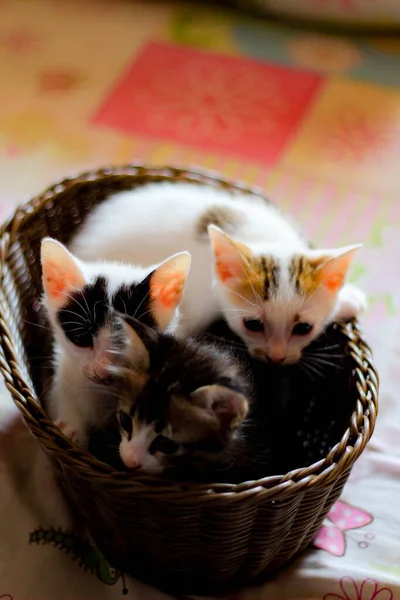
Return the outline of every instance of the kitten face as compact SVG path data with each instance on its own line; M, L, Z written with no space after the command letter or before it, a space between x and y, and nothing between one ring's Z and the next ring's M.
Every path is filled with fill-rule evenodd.
M336 306L338 294L344 283L349 266L359 246L348 247L336 250L317 251L311 250L304 254L292 254L283 247L271 254L260 251L254 252L247 246L233 240L215 226L209 226L209 232L215 259L215 270L218 290L224 315L231 328L245 341L251 353L258 358L270 360L277 363L289 364L299 360L303 349L322 332Z
M111 315L114 310L136 316L151 326L166 330L176 316L190 264L190 256L186 253L180 253L168 259L156 267L147 269L114 263L84 263L72 255L61 243L46 237L42 243L41 256L45 305L58 342L73 360L84 375L93 380L103 380L109 376L108 366L112 358L110 351L111 338L113 334L113 322Z
M121 431L120 456L126 467L152 473L160 473L167 469L191 467L206 470L217 464L223 464L228 460L239 431L248 410L247 387L233 358L218 351L214 348L188 340L179 340L167 334L158 333L134 319L126 318L119 333L115 338L122 362L113 366L111 370L120 384L117 416Z

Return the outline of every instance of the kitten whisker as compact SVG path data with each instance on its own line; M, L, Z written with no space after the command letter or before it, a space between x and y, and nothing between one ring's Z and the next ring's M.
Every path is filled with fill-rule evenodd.
M224 313L233 312L240 312L244 314L250 314L253 312L248 309L236 308L225 308L224 311Z
M246 270L246 278L249 284L255 298L259 303L258 307L263 309L263 301L259 293L257 292L256 291ZM240 254L241 259L247 264L248 264L246 260L243 256L244 255ZM255 273L254 269L253 268L252 270L250 266L251 272L254 274Z
M97 319L96 316L96 308L98 304L104 304L104 301L102 300L97 300L94 305L93 310L93 322L95 323Z
M89 321L92 321L91 317L92 317L90 310L85 294L82 294L83 299L85 303L87 310L87 315L89 319Z
M341 347L341 345L339 344L335 344L328 346L324 346L324 347L320 349L325 351L327 350L331 350Z
M329 361L324 359L321 359L317 357L312 357L311 359L313 363L318 364L316 365L321 365L321 367L326 366L334 367L339 369L343 369L344 367L336 362Z
M60 309L64 312L62 313L67 313L71 314L76 317L81 319L81 321L83 321L88 324L90 325L93 323L88 319L87 319L78 313L74 311L66 309Z
M78 298L72 296L66 293L65 292L65 296L71 300L72 302L77 304L82 310L84 314L87 318L86 320L90 323L92 322L91 317L90 310L84 295L82 293L82 297L84 298L87 308L87 311L85 308L79 301ZM76 316L80 316L77 312L76 314L75 312Z
M312 372L309 371L305 363L300 361L297 364L297 365L313 382L315 379L315 377L314 377Z
M301 363L309 369L314 372L319 376L323 376L323 373L312 363L309 362L311 361L307 361L305 357L303 357L302 356Z
M85 324L81 322L83 321L74 321L64 322L63 320L63 325L71 325L73 324L81 326L82 329L85 328L84 325Z
M121 298L125 313L124 312L125 316L128 316L128 313L125 301L123 298Z
M136 315L143 304L147 299L150 293L150 290L149 290L141 301L137 307L133 316L134 319L136 316Z
M257 304L253 303L240 294L236 291L234 290L230 290L230 292L234 294L251 306L257 309L257 311L260 307Z
M312 358L312 357L331 358L345 358L346 355L345 354L341 354L321 353L317 353L307 352L306 355Z
M136 317L138 321L139 320L140 322L140 318L141 319L148 314L150 314L154 312L154 309L150 309L148 310L143 313L138 317Z
M50 330L50 328L49 326L45 326L38 323L32 322L25 319L24 322L25 323L29 325L37 327L45 330L48 331Z

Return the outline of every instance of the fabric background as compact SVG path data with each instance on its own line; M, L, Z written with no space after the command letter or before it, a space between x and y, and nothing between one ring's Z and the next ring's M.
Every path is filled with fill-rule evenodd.
M400 598L400 411L397 394L400 377L400 284L398 279L400 256L399 152L400 148L400 40L393 38L347 38L270 24L235 13L179 3L78 0L0 0L0 213L3 218L21 201L43 190L57 179L92 167L142 160L150 164L197 165L261 187L268 196L297 220L314 243L326 246L364 241L351 278L368 291L370 308L361 325L373 348L381 376L381 410L376 433L370 446L356 466L349 484L315 540L318 549L310 549L263 587L236 594L231 600L297 599L390 600ZM0 395L0 598L6 600L98 600L121 597L123 585L119 572L100 555L82 549L78 538L68 537L74 523L55 485L44 455L19 419L4 386ZM157 600L162 594L127 579L128 598Z

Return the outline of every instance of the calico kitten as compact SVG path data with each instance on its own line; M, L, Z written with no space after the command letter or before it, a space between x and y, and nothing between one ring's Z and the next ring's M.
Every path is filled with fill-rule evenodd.
M358 316L366 306L364 293L354 286L345 283L348 270L360 245L331 249L312 249L285 216L261 198L189 183L164 183L147 184L129 192L118 193L93 210L72 242L72 250L84 260L104 258L142 264L154 263L175 252L186 250L192 255L192 266L181 308L183 317L177 331L180 336L200 331L222 315L232 330L242 338L252 355L264 360L286 364L298 361L303 351L331 322Z
M173 256L158 265L146 268L112 263L89 263L78 260L61 243L46 237L42 242L41 255L44 295L43 302L54 337L54 376L49 396L48 410L51 418L57 422L67 436L75 435L76 441L84 443L89 427L102 421L114 407L114 398L107 384L110 374L108 368L113 359L111 344L114 324L112 316L116 310L136 317L150 326L162 329L174 328L178 318L177 314L190 264L190 256L184 252Z
M118 397L114 425L118 422L119 434L114 439L114 457L109 446L107 461L115 464L117 449L124 467L148 473L185 472L192 478L195 471L207 472L211 470L228 468L242 448L245 418L248 411L251 392L251 386L238 361L233 358L232 354L210 343L201 343L189 338L181 340L168 333L160 332L126 315L123 320L117 316L113 337L113 345L117 358L110 367L115 382L114 389ZM93 431L92 440L100 432Z

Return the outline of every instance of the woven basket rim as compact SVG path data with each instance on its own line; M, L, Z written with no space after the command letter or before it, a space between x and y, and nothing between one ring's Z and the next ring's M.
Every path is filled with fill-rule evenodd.
M349 470L363 451L374 430L378 407L378 376L373 365L370 348L362 338L355 321L339 326L347 339L354 365L354 374L358 398L347 428L342 437L324 458L308 467L302 467L284 474L236 484L224 483L202 483L172 482L156 477L119 472L85 452L78 450L61 432L45 413L13 347L13 340L7 325L7 316L0 286L0 369L5 379L6 385L30 430L48 453L59 460L66 469L72 468L97 485L105 480L116 489L129 489L147 497L162 494L167 500L184 494L186 502L197 502L200 494L204 501L237 501L245 496L249 500L263 497L282 500L300 491L320 486L330 485ZM259 196L267 201L261 189L249 187L241 182L234 183L222 178L214 172L166 166L156 167L136 163L121 166L107 167L84 172L61 180L50 186L42 193L19 205L11 217L5 221L0 229L0 255L2 276L9 248L17 237L19 230L30 222L46 203L56 201L59 194L66 190L89 182L131 176L133 181L143 177L153 181L183 181L221 187Z

